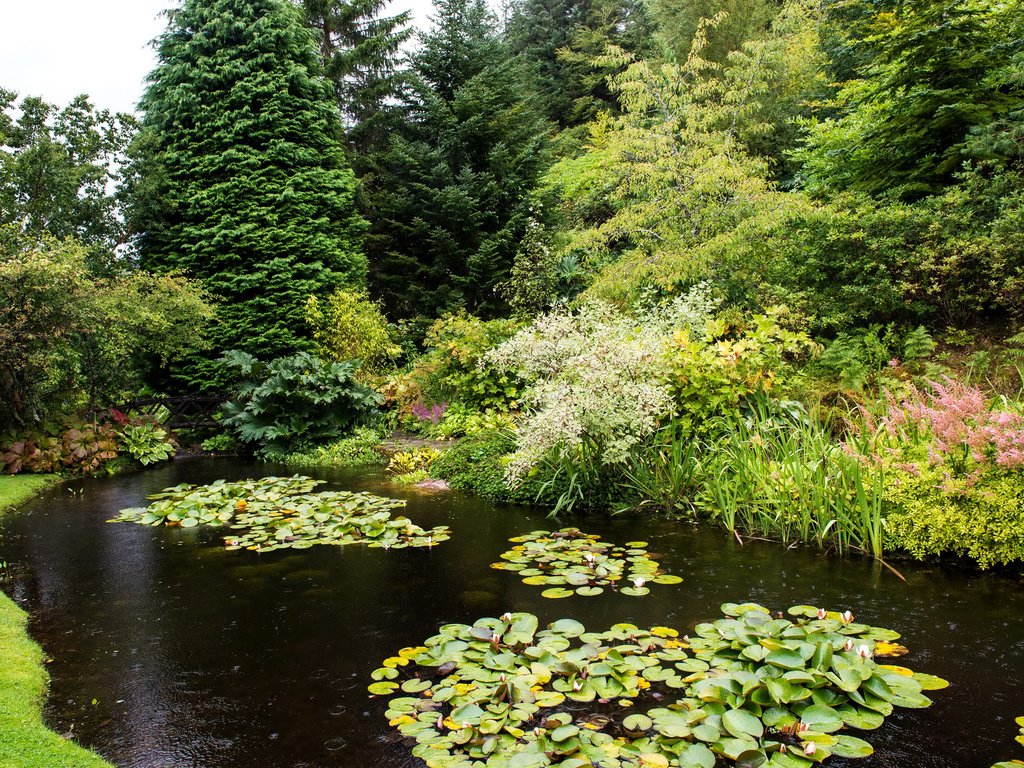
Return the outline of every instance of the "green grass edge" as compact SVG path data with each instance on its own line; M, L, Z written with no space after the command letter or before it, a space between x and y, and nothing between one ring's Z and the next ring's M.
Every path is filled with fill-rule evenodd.
M18 475L0 475L0 514L11 511L23 504L47 488L58 483L63 479L56 475L46 474L42 475L20 474Z
M32 640L27 631L28 615L0 590L0 732L0 768L114 768L111 764L89 751L47 729L42 720L42 710L49 684L49 677L44 665L44 653L40 646ZM0 514L8 512L60 480L56 476L0 476Z

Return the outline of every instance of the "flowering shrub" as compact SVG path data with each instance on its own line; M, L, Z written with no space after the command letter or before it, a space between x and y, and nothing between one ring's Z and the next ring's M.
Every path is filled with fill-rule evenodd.
M928 448L928 460L931 465L947 464L955 474L965 474L974 465L993 464L1004 469L1014 469L1024 466L1024 416L1015 411L991 408L983 393L978 389L946 377L944 382L931 384L933 393L922 393L914 389L912 397L898 404L891 403L883 424L890 436L908 444L925 444Z
M523 398L532 408L521 427L518 448L508 463L508 479L517 484L541 459L550 458L583 468L622 463L633 448L657 429L660 420L673 414L672 396L665 382L666 337L656 329L650 333L634 319L603 303L588 303L575 312L560 310L541 316L530 326L485 356L487 361L499 369L515 371L532 385Z
M1008 407L993 408L980 390L949 378L931 385L933 391L924 393L914 389L910 397L900 402L890 400L887 416L880 422L883 452L879 460L888 465L885 495L887 541L919 558L929 555L952 554L970 557L984 567L1024 560L1024 416Z

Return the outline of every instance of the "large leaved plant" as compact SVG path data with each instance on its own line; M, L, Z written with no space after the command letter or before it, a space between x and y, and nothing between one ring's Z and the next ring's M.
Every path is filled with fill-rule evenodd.
M357 364L350 362L328 362L304 352L263 363L246 353L235 350L225 354L221 361L239 373L241 380L235 398L224 405L225 421L243 442L256 445L261 452L284 452L299 449L337 438L369 418L382 400L377 393L355 379Z

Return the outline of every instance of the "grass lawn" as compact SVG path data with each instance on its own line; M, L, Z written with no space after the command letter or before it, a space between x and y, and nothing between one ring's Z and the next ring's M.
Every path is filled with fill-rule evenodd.
M42 721L41 712L48 684L48 676L43 663L43 651L29 636L26 629L27 615L0 590L0 722L0 768L113 768L105 760L46 729ZM55 476L2 476L0 480L0 515L24 502L56 480Z
M25 502L47 487L60 480L56 475L4 475L0 476L0 514L9 511Z

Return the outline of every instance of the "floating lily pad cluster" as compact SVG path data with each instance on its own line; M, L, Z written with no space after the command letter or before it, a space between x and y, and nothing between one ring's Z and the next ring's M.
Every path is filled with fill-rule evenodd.
M648 542L636 541L619 546L601 541L599 536L584 533L575 528L565 528L554 532L540 530L510 539L516 546L501 555L503 561L492 564L491 568L519 572L525 584L549 586L541 595L547 598L565 598L573 595L594 596L602 594L606 587L616 588L623 594L641 596L649 593L648 583L676 584L682 581L680 577L664 573L646 549ZM626 586L618 587L620 581L625 581Z
M645 629L620 623L603 632L588 632L577 620L563 619L540 631L535 615L518 613L478 620L474 625L448 624L419 647L403 649L372 674L371 694L391 696L386 715L401 734L415 743L412 752L431 768L540 768L551 765L572 768L599 765L603 768L712 768L721 761L745 768L805 768L832 755L851 758L868 756L874 750L866 741L842 731L876 729L896 707L921 708L932 703L923 691L946 687L945 680L878 662L879 657L904 653L896 632L853 622L853 617L806 606L790 608L788 620L754 604L725 604L722 620L698 625L690 638L664 626Z
M1019 768L1024 765L1024 761L1018 760L1013 760L1000 762L992 766L992 768ZM1020 726L1020 734L1016 737L1016 741L1022 745L1024 745L1024 716L1016 718L1017 725Z
M205 486L183 484L147 497L153 501L148 507L122 509L113 522L124 521L156 526L163 525L187 527L202 525L231 528L232 533L224 537L227 548L266 551L285 548L304 549L317 544L341 545L359 543L384 548L429 547L448 539L450 531L442 526L427 531L402 516L394 517L392 512L406 502L361 492L335 491L313 492L321 482L302 475L288 478L271 477L233 482L221 480Z

